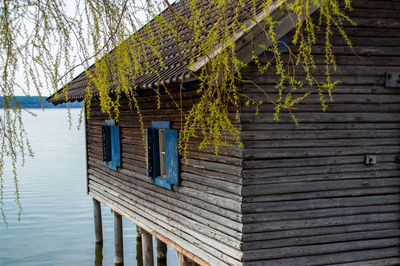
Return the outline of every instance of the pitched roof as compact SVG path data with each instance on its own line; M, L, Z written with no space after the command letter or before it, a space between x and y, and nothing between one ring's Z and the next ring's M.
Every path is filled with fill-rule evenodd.
M199 56L198 60L189 66L189 62L180 56L180 51L189 48L190 30L181 20L176 20L175 26L181 40L179 49L176 40L169 32L161 36L161 44L160 49L162 62L164 63L163 68L160 64L157 56L152 53L151 48L147 47L145 52L149 55L148 61L151 67L157 70L139 76L135 81L135 90L152 89L161 83L166 85L180 82L188 80L192 77L191 73L196 72L209 62L209 58L216 55L226 47L220 44L216 44L210 54ZM255 4L258 6L256 21L249 20L247 11L251 9L254 4L253 0L247 0L246 8L238 17L238 21L246 23L247 28L239 30L236 35L236 52L239 59L246 63L251 62L251 48L255 54L263 52L262 48L258 48L253 45L250 47L250 43L261 43L268 46L268 41L262 31L264 15L262 11L262 0L257 0ZM53 94L46 100L56 105L65 101L68 96L68 101L83 100L86 94L86 90L89 80L84 71L66 85L68 91L68 95L63 94L63 88L57 92L58 98ZM269 12L282 22L276 28L276 35L279 39L294 28L297 18L288 13L283 12L279 8L280 1L276 0L270 7ZM189 19L191 15L191 11L187 6L187 0L181 0L171 5L173 12L185 19ZM141 34L142 39L146 39L146 28L154 29L159 26L154 18L134 34ZM167 22L174 22L174 16L171 10L167 9L159 15L164 17ZM213 25L218 18L211 12L205 18L205 25ZM213 10L213 4L209 1L198 1L205 10ZM234 10L230 9L228 16L232 20ZM97 96L98 92L95 87L93 90L93 96ZM115 86L109 89L111 93L115 92ZM94 70L94 64L88 70Z

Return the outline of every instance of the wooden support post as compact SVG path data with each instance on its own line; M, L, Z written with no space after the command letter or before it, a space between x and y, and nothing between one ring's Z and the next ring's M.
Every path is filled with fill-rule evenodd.
M156 246L157 254L157 266L166 266L167 264L167 245L163 242L161 240L157 239L157 248Z
M141 229L142 242L143 258L143 265L146 266L154 266L153 253L153 248L152 235L145 231L146 230Z
M100 202L93 198L93 202L94 218L95 236L95 240L96 244L102 244L103 241L102 224L101 206Z
M115 264L123 264L124 260L123 255L123 236L122 219L121 215L117 213L114 210L114 247L115 255L114 260Z
M96 243L95 246L95 261L94 265L97 266L102 266L103 264L103 245L98 243Z
M178 253L179 265L182 266L197 266L198 264L194 262L187 257L182 254L183 253L177 252Z
M136 226L136 256L137 266L143 266L143 260L142 243L141 230L139 226Z
M139 226L136 226L136 241L140 241L141 243L141 230Z

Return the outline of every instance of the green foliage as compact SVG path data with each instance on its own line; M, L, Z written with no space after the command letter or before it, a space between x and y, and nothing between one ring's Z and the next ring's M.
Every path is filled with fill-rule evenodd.
M3 181L1 177L5 157L10 157L15 171L18 153L32 155L21 120L21 107L9 105L18 89L27 94L34 92L42 95L43 91L62 87L68 101L68 86L64 86L73 77L75 68L84 67L89 81L86 89L85 106L88 119L94 94L98 92L101 110L109 115L110 119L119 120L120 98L124 95L130 99L130 108L136 110L144 134L142 113L135 93L137 77L153 74L159 77L166 67L161 48L166 40L176 45L180 62L187 66L187 70L200 82L197 90L198 102L185 112L181 102L173 99L167 87L161 81L157 87L158 107L161 106L161 90L169 95L184 119L179 142L180 151L185 156L191 137L201 137L200 149L212 146L217 154L221 146L236 144L241 146L237 125L242 104L256 106L256 115L261 104L267 102L275 105L274 119L279 120L280 113L284 110L290 112L296 124L295 107L312 93L316 93L320 96L321 108L325 112L328 99L332 101L332 91L337 82L332 80L330 74L337 68L330 38L337 30L350 47L351 43L343 28L345 21L354 24L335 0L223 0L213 1L185 0L183 5L170 4L167 0L145 1L112 0L108 1L75 1L73 9L68 9L62 0L27 1L5 0L1 6L0 45L1 53L1 93L4 106L8 106L0 120L2 128L0 167L0 210L2 210ZM249 38L251 58L261 74L272 68L279 79L274 88L279 97L274 99L252 81L241 76L241 70L249 63L238 56L237 40L246 35L251 36L255 28L268 42L262 45ZM317 81L311 74L316 67L312 53L317 31L323 31L325 36L325 80ZM281 43L277 34L282 15L289 13L295 25L295 33L290 44ZM265 99L254 99L240 92L237 83L250 82L265 95ZM299 66L307 75L304 81L289 70ZM315 20L310 16L315 5L319 10L319 19ZM304 94L298 97L293 96L299 88L309 88ZM344 9L351 9L351 0L345 0ZM270 61L260 58L260 52L269 55ZM157 15L167 7L169 15ZM16 82L16 76L24 76L23 82ZM153 20L152 26L143 26L149 19ZM183 9L190 10L190 16L184 16ZM205 62L203 67L195 69L199 62ZM18 192L18 183L15 175L15 187ZM88 67L95 60L94 67ZM185 36L180 35L184 28ZM18 194L16 200L19 205Z
M15 202L18 207L18 219L20 219L22 211L22 207L20 201L19 189L17 175L17 158L21 159L22 167L24 164L27 156L33 157L33 153L22 122L22 109L13 96L3 96L3 101L2 103L4 107L0 120L0 128L2 135L0 147L0 210L4 223L7 224L3 206L4 208L4 188L3 171L5 162L11 163L12 175L15 188Z
M113 119L118 119L118 100L121 93L129 96L143 124L139 106L135 94L131 92L135 87L135 81L138 76L152 74L158 75L165 67L160 51L166 36L176 42L178 49L182 49L179 54L181 62L188 62L190 71L198 61L204 60L208 63L199 70L193 70L192 74L201 82L198 91L200 101L192 106L190 111L181 115L186 119L180 134L180 151L185 155L190 137L202 137L200 149L210 146L214 147L217 154L220 145L230 145L233 141L240 145L240 136L234 121L238 119L241 97L249 104L258 106L264 102L272 102L275 106L274 119L279 121L279 114L283 110L290 112L295 123L298 123L293 112L296 105L309 96L314 90L320 96L321 108L324 112L327 107L326 95L332 101L332 90L338 82L332 82L330 77L331 69L336 70L336 65L330 40L334 28L338 30L350 47L351 43L343 29L343 20L352 22L339 6L337 0L301 0L291 1L287 0L271 1L211 1L208 6L197 0L189 0L178 10L164 0L174 19L168 19L162 15L155 16L153 26L146 26L122 43L111 56L107 55L97 61L93 73L89 73L92 87L96 87L99 91L102 111L111 115ZM260 64L259 54L252 53L252 60L256 63L260 73L272 68L280 78L275 87L279 95L278 99L272 100L264 90L267 97L263 100L254 100L238 92L237 82L247 82L240 76L240 69L247 67L236 54L237 36L246 33L250 33L253 26L262 27L262 33L268 41L270 45L255 44L271 55L271 60ZM316 41L316 33L325 24L325 51L326 79L318 82L312 75L312 71L316 68L311 50ZM280 16L276 15L277 11L270 12L277 8L282 13L290 13L296 24L292 44L281 44L275 30L280 24ZM298 79L289 69L282 57L281 45L286 45L293 66L301 67L306 73L305 80ZM182 41L177 25L189 30L190 38ZM312 10L315 6L320 10L319 21L314 21L311 16ZM294 92L306 86L311 88L302 95L294 98ZM180 13L181 8L190 10L190 18ZM113 100L109 93L109 87L116 87ZM347 0L344 7L350 9L351 2ZM289 45L297 47L296 51L290 50ZM90 105L89 94L85 102ZM178 110L184 110L181 106L177 105ZM158 108L161 100L158 96Z

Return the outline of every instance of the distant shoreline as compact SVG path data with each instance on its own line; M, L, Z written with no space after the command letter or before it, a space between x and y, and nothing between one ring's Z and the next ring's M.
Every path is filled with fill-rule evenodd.
M59 107L58 104L57 106L51 107L45 107L29 106L23 106L24 109L66 109L69 108L65 105L64 107L64 105ZM82 108L82 106L69 106L70 109L77 109ZM2 106L0 106L0 109L4 109L4 107Z
M82 108L83 103L81 102L73 102L68 104L68 105L65 103L59 104L55 106L51 103L46 102L45 99L48 97L42 97L43 101L42 102L39 96L15 96L16 100L20 106L21 106L28 109L51 109L72 108ZM3 101L3 97L0 97L0 109L4 109Z

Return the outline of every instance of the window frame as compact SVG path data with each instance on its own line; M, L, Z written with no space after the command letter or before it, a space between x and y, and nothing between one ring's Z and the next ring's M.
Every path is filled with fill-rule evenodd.
M102 134L103 156L103 160L108 168L116 171L121 165L121 151L120 132L120 128L116 124L114 120L106 120L102 128Z
M177 130L171 129L171 123L168 121L152 121L152 129L146 129L147 149L147 156L146 160L147 164L147 175L153 178L153 183L172 191L173 185L179 185L179 157L177 151ZM165 158L164 162L165 168L165 174L163 177L161 170L161 165L162 161L160 157L163 150L165 151ZM160 149L160 129L164 134L164 149Z

